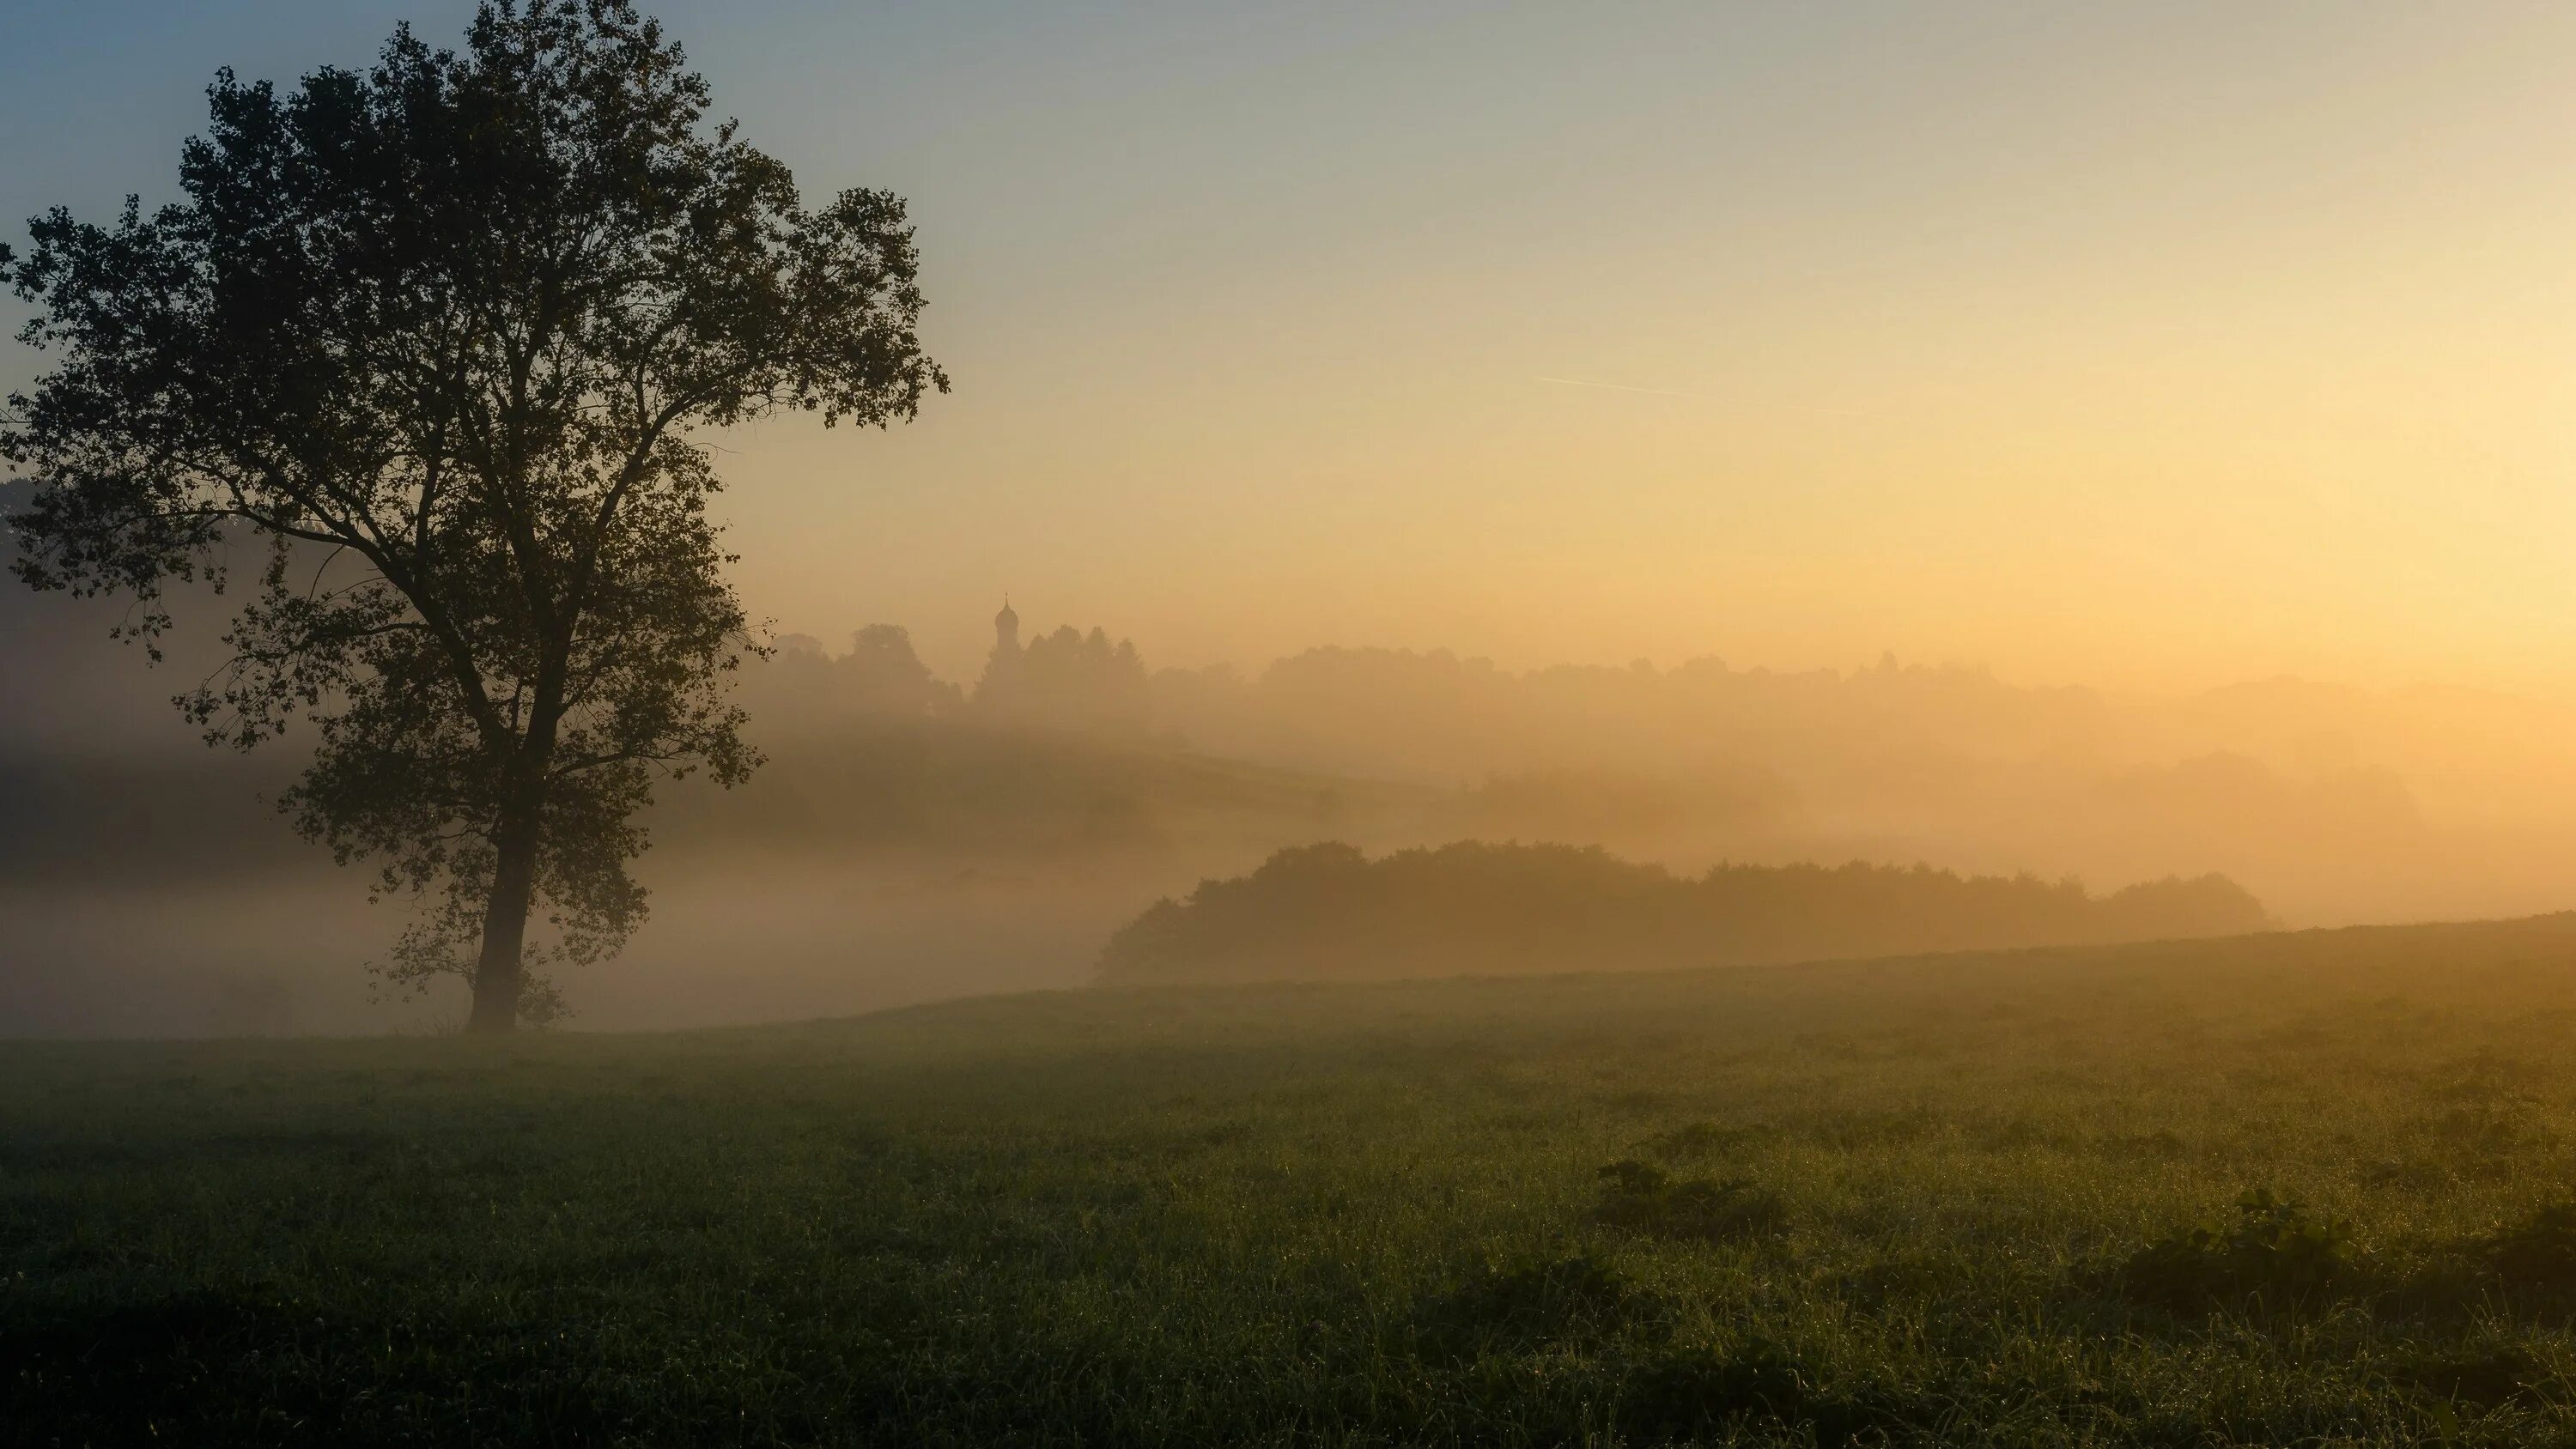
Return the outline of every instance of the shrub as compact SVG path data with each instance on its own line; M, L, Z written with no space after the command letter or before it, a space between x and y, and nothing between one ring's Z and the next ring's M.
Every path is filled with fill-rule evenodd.
M2562 1290L2576 1289L2576 1201L2546 1205L2521 1221L2496 1232L2485 1244L2493 1267L2511 1285Z
M2318 1216L2259 1187L2238 1198L2234 1222L2181 1228L2131 1254L2117 1274L2119 1288L2131 1298L2175 1309L2203 1307L2224 1301L2260 1298L2282 1307L2349 1281L2359 1267L2359 1255L2347 1222Z
M1501 1342L1526 1344L1546 1340L1594 1340L1611 1335L1630 1321L1657 1317L1662 1306L1652 1295L1635 1289L1615 1266L1588 1252L1501 1270L1490 1265L1440 1301L1420 1326L1432 1347L1465 1358Z
M1677 1179L1653 1164L1627 1158L1599 1169L1606 1188L1597 1215L1605 1224L1657 1236L1719 1241L1778 1230L1787 1220L1786 1202L1779 1194L1748 1179Z

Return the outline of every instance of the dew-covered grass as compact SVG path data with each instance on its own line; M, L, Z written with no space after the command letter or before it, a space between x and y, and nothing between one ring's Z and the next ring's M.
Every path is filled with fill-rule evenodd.
M2549 1211L2576 1199L2576 919L1709 973L1079 992L991 999L827 1023L662 1035L0 1046L0 1442L34 1444L2311 1444L2576 1442L2576 1214Z

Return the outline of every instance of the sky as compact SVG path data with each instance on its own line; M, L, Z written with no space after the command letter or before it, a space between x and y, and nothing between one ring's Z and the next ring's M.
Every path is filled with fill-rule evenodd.
M811 198L863 184L910 198L924 256L925 340L956 386L885 435L777 421L718 438L745 599L780 629L836 637L868 621L906 623L943 674L971 675L1004 592L1030 624L1102 624L1162 664L1259 663L1314 644L1448 647L1515 666L1720 656L1740 666L1852 667L1880 657L1985 663L2013 679L2174 690L2287 673L2380 686L2432 681L2576 697L2576 7L2539 3L2112 3L1029 5L676 0L656 7L751 139L792 165ZM0 238L47 205L104 217L127 191L163 200L215 67L281 79L367 60L398 19L448 42L472 8L456 0L0 0ZM24 385L38 359L0 343L0 385Z

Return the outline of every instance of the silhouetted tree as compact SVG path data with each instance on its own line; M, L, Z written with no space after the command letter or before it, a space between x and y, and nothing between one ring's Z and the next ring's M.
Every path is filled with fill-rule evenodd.
M302 832L431 903L385 969L414 985L450 971L471 979L473 1027L501 1031L555 1003L529 962L594 957L625 939L644 908L624 865L646 842L632 819L657 777L701 768L729 785L756 765L721 685L750 641L706 505L719 483L692 432L792 408L868 425L909 417L945 376L918 348L914 242L898 197L856 190L809 210L786 167L705 120L708 89L656 24L621 0L488 0L457 54L397 30L371 71L320 70L290 94L222 72L210 90L211 127L183 151L181 201L99 227L56 210L31 222L32 249L0 267L37 313L21 337L60 358L0 423L0 456L35 489L17 516L18 574L34 587L129 591L142 602L127 633L149 643L167 624L163 584L223 572L228 538L264 538L266 562L227 636L233 662L178 701L213 741L251 747L305 715L320 736L313 764L283 801ZM542 951L525 941L532 907L558 928Z
M1203 880L1185 901L1161 900L1115 934L1098 959L1103 979L1119 982L1651 969L2247 933L2275 926L2255 897L2223 876L2150 881L2097 898L2075 880L1959 875L1922 866L1722 865L1697 878L1677 877L1658 865L1624 862L1595 847L1465 842L1368 858L1346 843L1282 849L1247 877Z
M819 639L799 633L779 637L769 667L747 677L745 693L764 711L784 715L791 730L827 723L836 731L869 721L921 721L952 714L962 707L963 693L958 685L938 679L916 653L907 629L898 625L870 624L852 633L847 654L831 656Z
M853 633L849 653L837 662L843 694L863 711L907 718L919 718L958 707L962 692L954 685L938 680L918 656L905 627L873 623Z

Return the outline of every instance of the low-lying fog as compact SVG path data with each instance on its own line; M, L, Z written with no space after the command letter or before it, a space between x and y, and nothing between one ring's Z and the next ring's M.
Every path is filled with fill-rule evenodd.
M1923 862L1964 872L2080 877L2100 891L2169 875L2228 874L2288 926L2544 912L2576 901L2569 708L2465 691L2366 692L2281 679L2167 699L2016 685L1973 670L1881 663L1849 671L1780 672L1718 663L1510 672L1441 654L1319 648L1251 673L1166 671L1098 631L1033 630L981 680L940 681L918 662L901 631L880 626L832 643L793 637L742 686L768 766L731 794L691 780L665 789L639 876L654 890L652 917L619 960L564 977L579 1028L659 1027L831 1015L968 994L1082 984L1109 934L1160 897L1252 869L1279 847L1342 839L1371 851L1464 839L1575 842L1694 873L1721 861ZM210 657L204 637L182 638L161 670L104 640L104 610L10 588L0 609L29 667L0 704L0 1034L173 1034L435 1029L462 1016L462 994L382 1001L361 965L395 935L402 905L367 906L363 870L335 868L259 802L296 767L294 741L249 757L202 749L165 701Z

